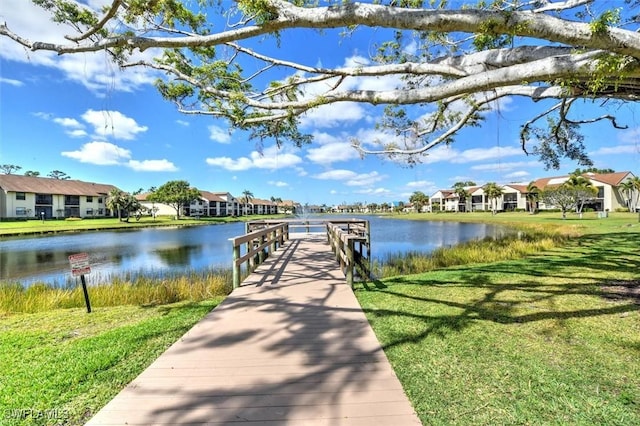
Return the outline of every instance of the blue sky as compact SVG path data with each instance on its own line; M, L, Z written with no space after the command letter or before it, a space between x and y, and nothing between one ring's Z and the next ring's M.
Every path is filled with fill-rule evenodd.
M260 151L244 132L229 130L226 122L209 117L179 114L173 105L161 99L152 84L155 77L149 70L121 71L106 62L103 53L60 57L46 52L31 52L0 38L0 164L14 164L22 167L19 173L34 169L44 176L53 170L62 170L74 179L113 184L126 191L159 186L170 180L184 179L203 191L227 191L239 196L246 189L259 198L278 197L311 204L376 203L407 200L415 190L429 195L458 181L472 180L479 184L494 181L501 183L528 182L539 177L566 174L578 166L566 161L558 171L547 171L534 157L525 155L519 147L519 126L543 107L524 99L507 98L488 113L482 127L467 129L459 133L453 145L434 149L423 163L411 168L374 156L362 159L348 144L352 137L368 140L384 137L373 127L381 110L372 106L343 103L321 108L303 118L303 130L314 135L314 143L301 149L286 145L278 149L273 141L265 141ZM328 30L322 38L311 32L297 31L282 34L280 55L312 65L336 66L368 63L373 45L385 35L378 31L364 31L351 38L341 38ZM640 173L640 114L636 104L611 105L607 112L616 114L628 130L618 131L603 123L584 128L585 142L597 167ZM26 0L1 0L0 17L15 32L33 39L61 39L65 29L49 22L45 14ZM393 78L370 78L352 83L354 87L385 88L398 84ZM602 115L603 111L588 103L579 110L583 118ZM263 47L275 54L275 47L264 41ZM91 6L104 4L106 0L91 0Z

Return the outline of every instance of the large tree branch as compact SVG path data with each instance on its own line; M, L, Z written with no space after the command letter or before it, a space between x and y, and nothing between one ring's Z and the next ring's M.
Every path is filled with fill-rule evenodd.
M98 42L68 45L26 40L12 32L6 24L0 25L0 34L8 37L32 50L50 50L60 54L98 51L113 48L126 48L144 50L151 48L172 48L214 46L272 33L291 28L313 28L317 29L340 28L355 25L421 31L481 33L489 21L495 34L510 34L517 36L539 38L554 42L594 49L604 49L616 53L640 58L640 35L633 31L610 27L605 34L592 31L589 24L570 21L531 11L514 11L454 10L408 9L373 4L353 3L337 6L305 8L296 6L283 0L264 0L273 11L275 18L260 25L250 25L209 35L173 37L145 37L115 34Z
M367 103L374 105L383 104L398 104L405 105L432 102L462 94L469 93L482 92L504 86L518 85L523 82L537 82L552 81L570 77L577 80L587 81L592 77L596 63L597 52L559 57L554 57L519 65L484 72L450 81L443 81L440 85L415 88L383 91L361 90L350 90L346 91L334 90L326 92L314 99L288 102L257 102L247 99L246 104L251 107L267 110L277 110L305 108L311 103L319 105L347 101ZM633 69L628 70L624 81L632 82L640 78L640 66L636 65ZM202 88L212 94L218 96L228 97L230 94L211 88ZM193 79L186 76L181 77L198 83Z
M499 92L495 92L490 95L488 95L483 99L477 101L470 105L454 124L450 126L440 135L416 148L410 149L393 147L382 150L368 150L362 147L362 144L357 141L352 141L352 146L362 154L385 155L392 156L396 155L411 156L422 154L443 143L467 124L471 118L475 116L481 108L490 103L493 102L506 95ZM417 131L415 137L420 138L428 133Z
M71 41L76 42L83 41L102 30L109 21L115 17L119 9L122 4L122 0L113 0L113 2L105 15L92 27L82 34L75 36L66 35L65 38Z

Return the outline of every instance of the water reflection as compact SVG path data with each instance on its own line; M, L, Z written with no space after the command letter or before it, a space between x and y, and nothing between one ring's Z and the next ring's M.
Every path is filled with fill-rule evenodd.
M201 246L191 245L186 246L159 249L152 252L155 254L161 259L166 266L189 266L192 258L200 255L202 248Z
M147 273L157 275L163 273L177 273L230 267L232 259L231 244L228 239L244 233L244 223L227 224L181 228L150 228L138 230L94 232L25 238L10 238L0 239L0 281L18 281L26 285L38 281L61 285L72 282L68 258L71 254L86 252L90 255L92 274L87 278L93 283L108 280L111 275ZM408 251L428 253L439 247L456 245L461 242L488 236L499 237L505 232L503 228L491 225L448 222L412 221L371 217L367 217L371 222L371 251L374 258L383 259L389 255Z

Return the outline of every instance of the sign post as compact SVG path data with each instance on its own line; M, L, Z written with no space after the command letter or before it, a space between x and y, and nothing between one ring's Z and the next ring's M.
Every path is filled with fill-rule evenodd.
M91 313L91 307L88 293L86 284L85 275L91 273L89 257L88 253L79 253L68 256L73 276L80 276L82 286L86 305L88 313Z

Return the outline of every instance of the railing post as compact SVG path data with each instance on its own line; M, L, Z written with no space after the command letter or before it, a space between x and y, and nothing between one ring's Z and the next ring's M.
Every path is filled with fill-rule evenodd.
M233 288L235 289L240 286L241 266L236 262L240 257L240 246L234 244L233 249Z
M258 258L259 264L261 264L265 261L266 257L266 248L264 248L260 250L258 254ZM259 240L258 245L258 246L262 246L265 244L266 240L266 235L262 235Z
M277 228L270 233L270 248L269 255L276 251L277 245L276 247L277 239Z
M354 285L354 265L355 261L354 250L354 242L352 238L347 238L346 251L347 262L346 269L346 280L348 285L353 289Z

